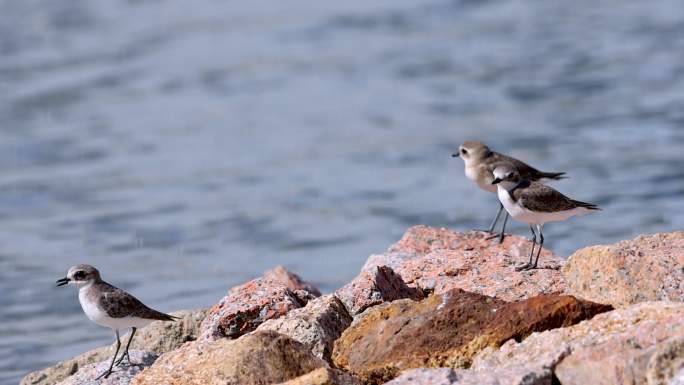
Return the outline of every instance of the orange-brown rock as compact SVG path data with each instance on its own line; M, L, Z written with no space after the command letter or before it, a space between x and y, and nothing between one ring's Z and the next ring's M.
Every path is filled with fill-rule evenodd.
M513 303L507 303L499 299L456 289L444 293L433 295L423 301L401 300L376 306L363 313L336 341L332 359L336 366L351 372L368 382L379 383L392 379L402 370L410 368L447 366L452 367L468 367L474 355L486 347L497 347L510 339L521 340L534 332L570 325L612 308L608 306L578 300L570 296L544 295Z
M213 340L224 337L235 338L255 330L260 324L267 320L277 318L291 310L305 306L308 300L315 298L320 292L312 286L303 282L299 277L280 267L269 272L265 272L264 276L232 288L224 298L210 309L200 328L200 340L205 341Z
M421 225L409 228L402 238L385 253L370 256L363 268L362 273L378 266L388 266L401 277L406 284L426 292L442 293L455 288L495 297L507 301L515 301L543 294L561 293L565 291L565 285L559 270L564 261L547 250L542 251L539 262L540 269L523 272L515 272L515 266L527 262L531 245L528 239L509 234L501 245L497 239L488 239L488 234L481 232L472 232L462 233L442 228L435 228Z
M684 231L641 236L609 245L592 246L579 250L572 255L562 270L567 286L567 293L601 303L608 303L618 307L645 301L667 300L674 301L684 301L684 238Z
M262 385L284 382L310 372L318 368L328 366L324 361L313 356L304 345L286 336L270 331L253 333L234 340L224 339L208 342L195 341L159 357L155 363L134 378L131 385Z
M509 341L499 349L486 349L476 356L473 362L473 369L482 370L524 365L542 365L552 368L555 376L563 385L625 385L629 384L660 385L668 384L681 368L684 361L684 350L682 340L684 336L684 304L671 302L645 302L597 315L590 320L568 327L533 334L521 342Z

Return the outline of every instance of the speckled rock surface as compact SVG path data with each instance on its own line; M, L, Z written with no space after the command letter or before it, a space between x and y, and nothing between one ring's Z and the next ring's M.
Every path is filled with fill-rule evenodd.
M521 340L533 332L571 325L601 312L610 310L610 306L581 301L569 296L550 295L537 297L514 303L507 303L498 299L456 289L448 292L431 296L423 301L401 300L377 306L363 313L342 335L335 343L333 358L336 367L349 371L365 382L380 384L397 376L402 370L421 367L468 367L474 354L487 347L497 347L510 339Z
M330 356L332 352L334 342L351 323L352 319L339 299L333 295L327 295L309 301L305 307L292 310L283 317L266 321L258 327L256 331L271 330L286 335L303 344L317 357L330 361Z
M173 322L154 322L138 331L132 343L131 349L136 349L150 351L159 355L177 348L186 342L194 340L198 337L199 326L206 315L207 309L183 310L169 313L182 319ZM80 368L107 358L114 352L114 343L110 346L100 347L59 363L54 366L33 372L24 377L19 385L53 385L76 373ZM124 340L129 338L123 335Z
M111 356L100 362L87 365L78 370L78 372L58 384L61 385L126 385L130 383L134 377L140 373L145 368L153 364L157 358L156 354L150 352L146 352L135 350L130 350L129 353L132 365L125 363L118 367L115 366L111 374L107 378L95 379L101 374L106 371L110 364Z
M649 359L646 371L646 377L649 385L670 385L673 383L684 381L684 336L677 336L657 345L654 352Z
M368 271L377 266L387 266L393 269L409 287L414 287L426 292L440 293L456 288L498 298L507 301L515 301L543 294L561 293L565 291L565 285L559 270L564 261L547 250L542 251L539 263L540 269L523 272L516 272L514 267L528 261L530 243L528 239L514 235L508 235L502 245L495 239L487 239L488 234L481 232L470 232L462 233L442 228L437 228L420 225L409 228L402 238L384 253L370 256L361 271Z
M476 356L473 362L473 368L492 368L515 365L521 363L548 362L550 357L561 357L554 369L554 373L563 385L650 384L647 379L649 367L655 367L651 360L656 360L662 363L662 367L668 367L663 358L657 358L658 345L664 345L684 336L684 303L646 302L604 313L573 326L533 334L521 342L509 341L498 350L488 349ZM671 362L678 362L670 358L666 358Z
M300 278L280 267L265 273L263 277L258 278L241 285L231 288L226 296L210 309L201 326L199 340L209 341L221 338L236 338L254 330L262 323L267 320L277 318L292 310L305 306L308 301L314 298L320 293L318 290L310 291L313 287L303 282Z
M684 301L684 231L640 236L610 245L593 246L581 249L570 256L567 263L561 271L567 283L567 293L598 302L611 304L618 307L645 301L669 300L674 301Z
M252 333L234 340L222 338L215 341L197 341L187 344L176 350L162 355L154 364L135 377L131 384L141 385L257 385L284 382L308 373L320 367L327 367L327 363L316 357L302 344L286 336L270 331Z

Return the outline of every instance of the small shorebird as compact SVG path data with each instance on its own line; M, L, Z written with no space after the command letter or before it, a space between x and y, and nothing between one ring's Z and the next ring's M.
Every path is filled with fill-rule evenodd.
M494 179L491 183L498 188L497 194L500 201L508 213L516 220L528 223L533 236L529 263L515 268L517 271L535 269L545 240L542 231L544 223L554 221L563 221L571 217L585 214L600 209L597 205L574 200L564 195L551 187L523 178L515 168L508 165L501 165L494 170ZM533 264L532 259L537 238L533 225L535 225L540 239L538 251Z
M172 321L178 318L149 308L132 295L103 281L98 270L94 267L86 264L80 264L70 268L66 277L57 280L57 286L69 284L75 284L79 289L79 301L83 310L89 319L99 325L111 328L115 332L117 347L108 370L99 375L96 379L107 378L111 373L114 365L121 365L125 356L130 366L129 346L137 329L157 320ZM121 345L119 337L119 330L131 327L131 334L121 357L116 361L117 355Z
M505 165L515 168L522 177L529 180L543 182L551 180L558 180L564 178L565 172L542 172L517 159L492 151L484 143L477 141L466 141L459 148L458 152L452 154L452 157L461 157L464 161L466 177L474 182L482 189L489 192L496 193L497 191L496 186L491 185L494 178L493 172L498 166ZM488 232L493 233L504 206L500 204L496 215L490 226ZM507 220L508 220L508 212L504 217L503 227L499 236L499 243L503 242Z

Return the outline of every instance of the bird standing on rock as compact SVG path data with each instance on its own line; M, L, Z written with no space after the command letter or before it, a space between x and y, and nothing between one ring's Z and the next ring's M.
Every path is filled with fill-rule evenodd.
M134 335L137 329L157 320L166 321L173 321L179 318L149 308L132 295L103 281L98 270L94 267L86 264L80 264L70 268L66 277L57 280L57 286L69 284L75 284L79 290L79 301L84 312L89 319L99 325L111 328L115 332L117 347L108 369L95 379L106 378L111 374L114 365L120 365L125 357L130 365L131 363L128 351ZM131 328L131 334L124 351L117 362L116 358L121 344L119 337L119 330Z
M551 187L523 178L515 168L508 165L500 165L494 171L494 180L490 183L497 186L497 195L502 205L511 216L515 219L529 224L533 236L529 263L515 268L517 271L535 269L544 243L544 237L542 232L543 226L546 222L557 221L563 221L571 217L585 214L600 209L597 205L571 199ZM540 239L538 251L534 263L532 262L537 236L532 225L536 226Z
M458 151L451 156L463 158L466 177L475 183L482 189L489 192L496 193L498 189L491 183L495 178L493 174L494 170L499 166L506 165L517 170L518 173L527 180L543 182L551 180L558 180L564 178L565 172L542 172L517 159L493 151L483 143L478 141L466 141L459 147ZM493 233L496 224L503 210L503 205L499 204L499 209L487 232ZM508 213L505 213L502 229L499 235L499 243L503 242L507 220L508 220Z

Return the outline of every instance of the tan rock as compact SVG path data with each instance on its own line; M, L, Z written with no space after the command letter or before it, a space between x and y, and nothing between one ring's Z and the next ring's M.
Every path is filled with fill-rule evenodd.
M334 342L351 323L352 319L343 305L335 295L327 295L309 301L305 307L292 310L284 316L277 319L268 320L258 327L257 331L271 330L286 335L303 344L317 357L330 361L330 356L332 352Z
M562 272L567 284L567 293L596 302L607 303L620 307L640 302L661 300L684 301L684 238L684 231L668 233L662 233L651 235L644 235L610 245L593 246L581 249L569 257L567 264L563 267Z
M405 281L409 287L414 287L426 292L442 293L456 288L497 298L507 301L515 301L543 294L561 293L565 291L565 286L559 270L564 261L547 250L542 251L539 263L540 269L523 272L515 272L515 266L527 262L531 245L529 239L509 234L501 245L497 239L487 239L488 234L481 232L473 232L461 233L442 228L435 228L421 225L409 228L402 238L385 253L370 256L363 268L362 273L378 266L388 266Z
M536 297L515 303L509 303L490 297L455 289L448 292L431 296L423 301L401 300L376 306L363 313L342 335L335 343L333 358L335 365L356 375L363 381L378 384L393 378L401 371L410 368L447 366L464 368L470 366L473 355L487 347L497 347L510 339L520 340L534 332L570 325L604 311L610 310L610 306L581 301L569 296L548 295Z
M206 314L207 308L198 310L183 310L170 313L182 319L172 322L154 322L138 331L131 345L131 349L150 351L159 355L177 348L187 341L191 341L197 338L199 327ZM80 368L110 358L114 352L115 344L108 346L100 347L59 363L54 366L33 372L25 376L19 385L53 385L78 372Z
M232 288L224 298L210 309L207 316L201 325L200 340L209 341L221 338L236 338L254 330L264 321L277 318L292 310L305 306L307 301L316 297L319 290L309 291L313 286L303 283L300 278L280 267L271 271L265 272L264 276Z
M362 383L353 377L341 371L328 368L319 368L307 374L280 384L278 385L362 385Z
M83 367L75 374L62 381L57 385L128 385L134 377L146 367L150 366L157 359L157 355L153 353L136 350L130 350L129 353L132 364L129 365L125 363L120 367L115 367L110 375L106 378L96 379L98 377L109 368L111 357L100 362L87 365Z
M646 384L653 385L647 379L647 373L651 370L663 378L669 376L673 371L666 370L664 376L661 368L669 366L664 359L668 353L657 359L658 344L667 344L684 336L684 304L667 302L646 302L604 313L576 325L533 334L521 342L509 341L498 350L486 349L474 358L473 369L487 368L544 362L549 365L549 357L558 356L560 362L552 369L562 385ZM676 357L679 351L674 342L676 348L663 351L675 352ZM671 362L678 362L678 359L667 358ZM654 364L652 360L659 361L661 365Z
M185 345L177 350L164 354L151 366L134 378L132 385L256 385L277 383L286 381L308 373L318 368L327 366L326 362L312 355L304 345L286 336L270 331L251 333L235 340L227 339L220 339L208 342L196 341Z

